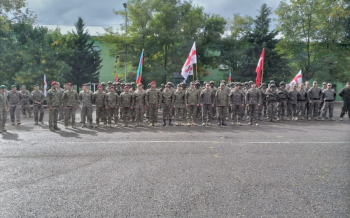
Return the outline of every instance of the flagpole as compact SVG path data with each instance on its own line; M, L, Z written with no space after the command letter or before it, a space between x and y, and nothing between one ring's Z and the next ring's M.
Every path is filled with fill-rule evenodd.
M196 64L196 78L198 81L198 77L197 66L197 62Z
M263 74L264 70L262 69L261 82L260 86L261 84L262 86L263 80Z

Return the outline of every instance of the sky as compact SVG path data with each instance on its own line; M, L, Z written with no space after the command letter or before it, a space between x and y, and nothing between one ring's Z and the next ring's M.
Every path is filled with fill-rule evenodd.
M48 26L50 28L54 28L58 26L61 28L61 32L65 33L72 30L74 24L77 20L79 16L81 16L89 30L90 34L94 35L98 33L103 33L103 27L112 27L117 28L124 23L124 17L114 15L113 10L119 10L124 9L123 4L123 0L53 0L27 0L29 9L35 12L38 17L38 25ZM202 6L207 14L208 13L219 14L225 18L232 18L234 13L239 13L243 15L249 15L253 17L257 16L260 6L265 3L274 10L278 7L278 5L281 0L192 0L194 5Z

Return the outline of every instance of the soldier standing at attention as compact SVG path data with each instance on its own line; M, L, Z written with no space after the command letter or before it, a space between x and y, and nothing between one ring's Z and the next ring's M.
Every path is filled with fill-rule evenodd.
M174 104L173 106L175 110L175 114L176 122L177 120L176 126L182 126L182 121L184 116L182 115L184 114L183 111L185 107L185 93L182 89L182 85L180 84L177 85L177 89L174 93Z
M6 90L6 86L5 85L1 85L0 88L0 133L4 132L8 132L7 131L5 127L7 117L7 113L9 110L9 105L8 100L5 94Z
M21 101L22 95L21 93L17 91L16 86L17 85L13 85L11 86L11 90L12 91L8 92L8 100L10 107L10 116L12 123L12 125L15 125L15 119L16 117L17 125L19 125L21 124L20 119Z
M289 96L289 92L285 89L285 82L281 81L280 84L280 86L277 93L278 94L280 99L278 103L278 115L277 120L284 120L287 115L287 104Z
M146 104L146 110L145 108L146 119L147 123L149 120L149 107L147 105L147 101ZM148 90L151 89L151 85L149 84L147 85L146 94Z
M310 108L309 110L310 106L309 108L310 105L309 104L308 95L307 98L305 108L305 115L308 116L309 112ZM310 84L307 80L305 83L305 88L306 94L309 90L310 88Z
M105 117L105 100L106 94L103 90L103 89L102 85L98 85L98 89L93 95L93 101L91 102L95 103L96 107L96 123L95 128L101 127L99 125L100 118L102 120L103 120L105 128L107 125Z
M64 109L62 105L60 105L59 108L59 116L58 120L62 122L64 122L65 116ZM56 82L58 88L57 89L60 93L61 97L63 94L67 89L66 85L65 84L63 89L61 88L60 87L60 83L58 82Z
M149 110L149 120L150 126L156 126L157 124L157 117L158 107L160 106L161 98L161 93L156 87L156 83L157 82L153 81L150 83L151 87L148 91L147 89L146 98L146 104Z
M54 80L51 84L51 88L47 93L47 106L49 110L49 123L50 131L61 130L57 125L58 114L59 112L59 108L62 104L61 103L62 96L60 91L57 88L58 86Z
M209 83L208 82L205 86L205 89L201 91L200 96L200 101L202 109L202 126L209 125L207 126L211 126L212 112L212 108L214 107L215 97L214 93L209 89L211 88Z
M307 97L307 92L304 88L304 84L302 82L299 87L300 87L298 91L297 102L298 102L297 109L297 115L296 120L298 120L298 116L300 116L302 121L303 119L304 121L306 109Z
M214 81L211 81L209 82L210 86L210 90L213 92L214 96L215 96L217 89L215 86L215 82ZM214 101L214 106L212 110L212 118L215 119L216 119L216 106Z
M30 108L30 101L29 103L30 97L30 93L27 89L26 91L26 86L24 85L22 85L22 90L20 91L22 95L21 102L21 106L23 117L26 118L26 112L28 112L29 117L33 117L32 116Z
M44 95L42 91L40 90L39 89L39 85L37 84L35 84L34 89L31 94L31 96L33 101L33 105L34 119L35 121L34 125L38 125L38 121L42 123L40 124L44 124L43 120L44 114L44 108L43 104L44 100ZM39 116L39 111L40 113L40 119Z
M243 109L244 105L244 99L245 97L241 90L240 91L241 83L236 83L235 87L230 93L229 98L232 115L231 117L232 121L231 125L233 126L235 121L237 121L237 125L241 125L240 121L242 116L241 109Z
M169 126L170 126L174 125L171 122L172 117L171 113L173 106L172 108L173 98L173 92L170 90L170 86L167 84L166 86L165 84L165 88L162 94L161 103L162 101L163 115L163 126L166 126L166 120L169 120Z
M187 84L188 83L184 82L180 85L182 85L182 92L184 93L185 101L185 106L183 110L183 119L186 119L187 115L187 114L186 99L185 94L186 96Z
M195 87L195 82L191 82L190 88L186 90L185 99L187 111L187 116L188 122L187 126L190 126L192 120L192 125L195 126L196 126L195 120L197 108L198 105L199 107L199 94L196 88Z
M215 102L217 109L218 122L218 126L222 126L220 125L226 126L225 120L229 101L229 96L225 87L225 83L220 83L220 87L217 91L215 97Z
M111 127L112 123L112 116L114 119L115 127L119 126L118 125L118 113L120 98L119 96L115 91L113 86L110 86L109 89L110 90L108 94L107 92L105 99L105 103L107 114L107 123L108 123L107 127Z
M311 118L313 115L314 119L315 120L320 120L319 117L319 111L321 100L321 96L322 92L321 88L317 87L317 83L315 80L313 83L313 87L308 90L307 95L308 93L309 107L308 120L311 121Z
M268 121L271 122L276 120L277 118L277 103L279 99L279 96L278 96L275 83L271 83L269 88L267 88L265 93L266 95L268 110Z
M62 95L62 100L65 111L65 127L67 130L70 119L71 117L71 122L73 130L74 129L76 129L75 121L76 113L76 109L77 109L79 105L78 98L78 94L74 89L73 91L73 87L72 83L66 83L68 90L64 92L63 97Z
M289 104L290 109L288 110L292 111L290 113L290 117L287 117L292 120L297 120L297 108L298 100L297 102L298 96L298 91L296 86L298 85L294 84L293 83L292 88L289 92Z
M133 94L132 95L129 91L129 86L127 85L124 86L124 91L120 96L120 108L122 109L123 113L123 127L128 127L128 124L130 120L133 107L134 103L134 99Z
M321 98L323 103L322 114L322 120L325 120L325 118L327 114L327 110L329 109L329 117L331 121L335 121L334 117L333 119L334 101L336 97L336 92L332 88L332 84L330 83L327 84L327 89L323 90L322 93Z
M350 122L350 82L347 82L346 87L347 88L344 88L340 91L339 96L341 96L343 100L343 103L341 112L340 117L340 121L342 121L346 111L348 111L349 120Z
M260 121L262 121L262 117L266 117L267 113L266 95L265 94L267 88L267 84L265 83L263 83L260 88L260 89L262 96L262 104L259 108L259 117Z
M107 85L108 83L108 86L106 88L107 93L110 92L110 87L113 86L113 82L112 81L108 81Z
M256 88L256 84L254 83L251 84L251 89L248 90L246 96L246 103L248 107L249 105L249 121L248 125L252 125L253 120L255 120L256 124L256 126L259 126L258 120L259 116L259 108L262 102L262 99L260 90Z
M138 84L138 89L133 93L135 113L135 119L136 123L135 127L143 127L143 120L146 104L146 92L143 88L143 86L140 82L140 84Z
M81 114L82 120L83 122L82 127L86 127L86 120L90 123L90 128L94 127L92 125L92 116L93 110L92 106L93 96L93 92L89 90L88 91L87 84L83 84L82 86L82 90L79 94L79 101L81 105Z

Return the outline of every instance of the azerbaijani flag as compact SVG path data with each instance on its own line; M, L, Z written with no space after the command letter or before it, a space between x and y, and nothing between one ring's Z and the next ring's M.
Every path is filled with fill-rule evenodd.
M231 70L229 74L228 82L231 83Z
M142 51L139 64L137 75L136 79L136 83L137 85L141 84L142 71L143 63L143 54L144 50L142 50Z

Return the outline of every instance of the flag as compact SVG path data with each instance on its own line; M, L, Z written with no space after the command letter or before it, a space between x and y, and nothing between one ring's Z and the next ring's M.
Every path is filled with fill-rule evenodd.
M44 74L44 96L46 97L47 93L46 90L47 92L47 87L46 74Z
M117 83L118 81L118 72L116 72L115 82Z
M143 51L145 50L142 50L142 51L139 64L137 75L136 79L136 83L137 85L141 84L142 71L143 63Z
M229 74L228 82L231 83L231 71Z
M195 64L197 63L196 52L196 48L195 41L192 47L188 57L183 66L181 74L185 79L186 81L189 75L193 75L193 64Z
M290 85L302 83L302 71L301 69L290 83Z
M256 85L259 86L260 86L261 79L261 75L264 67L264 61L265 49L263 48L259 61L257 65L256 72L257 73L256 80Z

